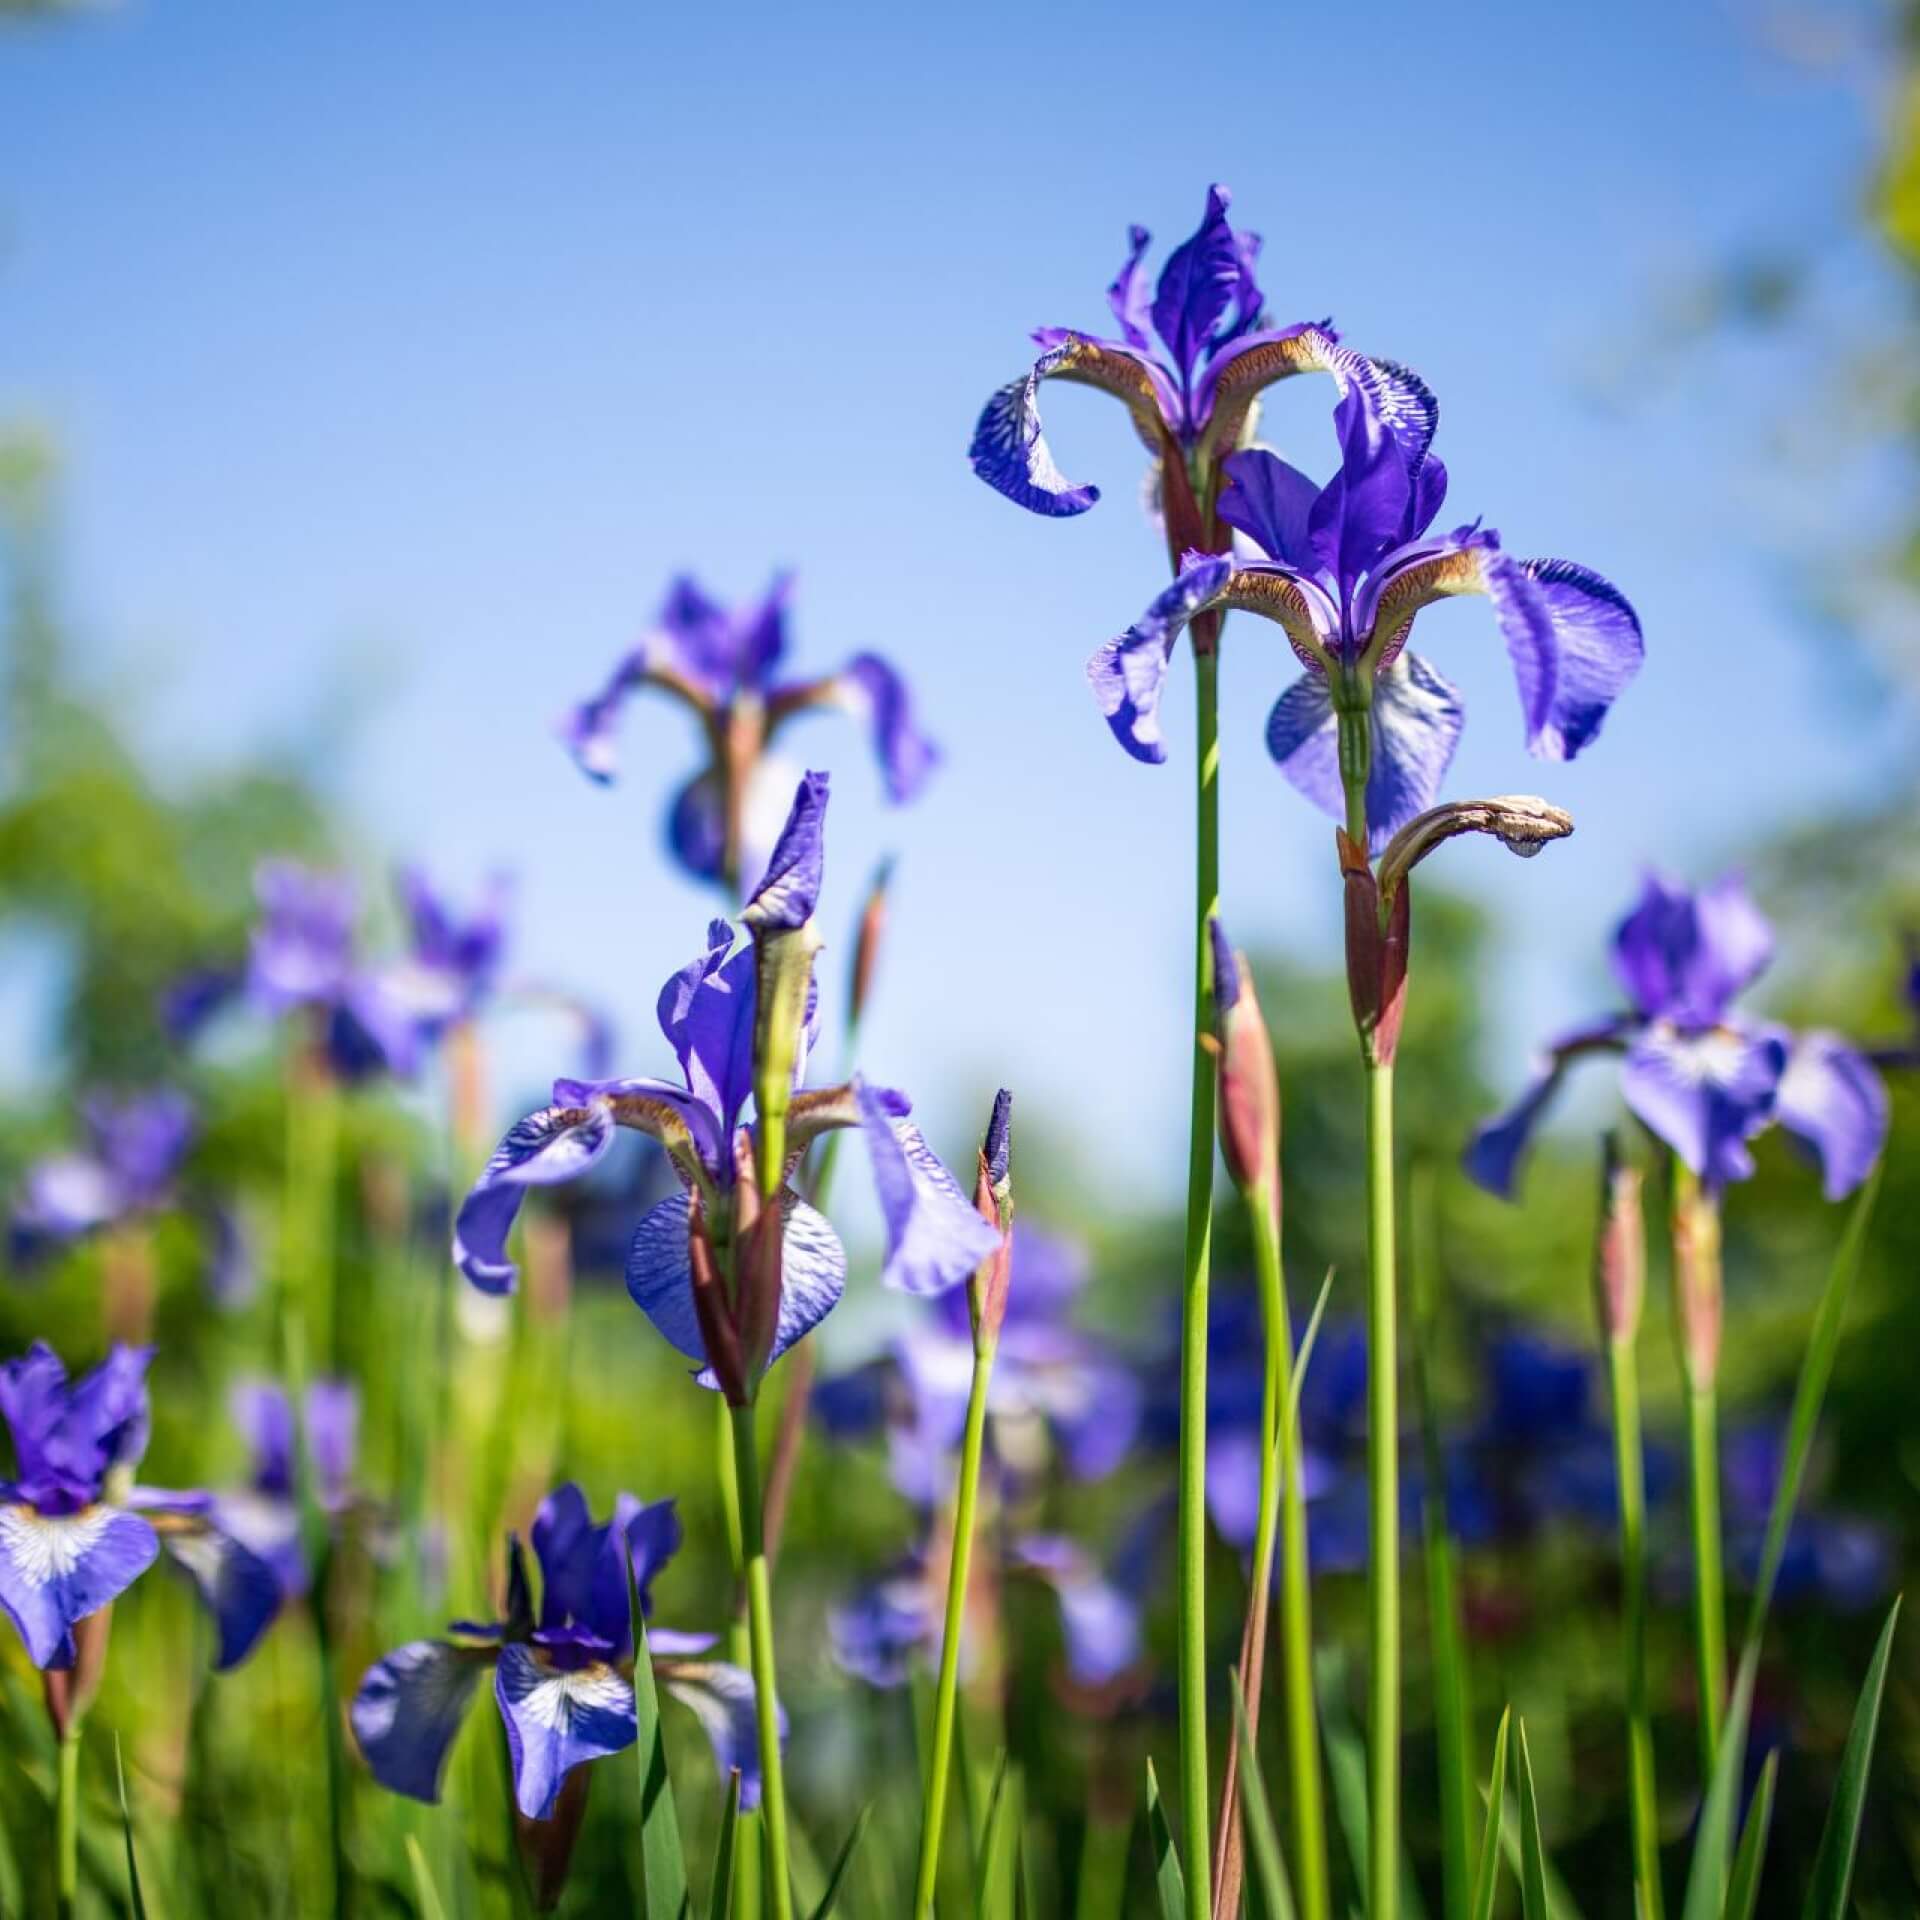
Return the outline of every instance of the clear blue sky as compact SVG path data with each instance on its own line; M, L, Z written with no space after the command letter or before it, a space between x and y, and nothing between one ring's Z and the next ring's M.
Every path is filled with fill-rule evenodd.
M1354 343L1417 365L1440 395L1453 506L1498 525L1512 550L1581 558L1622 584L1643 614L1650 663L1589 758L1569 769L1528 762L1503 655L1482 602L1434 609L1420 642L1471 701L1453 793L1538 789L1576 811L1577 840L1525 869L1488 849L1450 862L1504 917L1502 1073L1547 1022L1593 1003L1599 942L1646 856L1699 871L1754 827L1858 791L1890 744L1829 697L1756 526L1760 422L1792 368L1756 353L1693 362L1625 413L1582 400L1577 369L1641 332L1660 280L1769 233L1815 234L1847 217L1871 134L1857 97L1764 51L1735 6L1147 10L391 5L292 7L139 4L0 39L0 414L44 420L65 447L72 598L100 671L145 687L141 731L180 764L302 734L342 684L373 687L365 728L327 777L367 849L413 854L461 885L501 862L521 873L521 962L577 981L626 1013L630 1071L659 1065L648 1012L659 978L694 949L708 903L658 855L662 800L693 751L678 711L635 709L620 789L590 790L550 738L550 718L599 678L682 566L739 595L797 566L796 659L823 668L866 646L899 658L951 760L921 807L890 815L845 723L823 719L799 744L837 774L827 918L837 928L879 850L904 858L871 1068L912 1088L952 1149L1000 1077L1057 1130L1079 1123L1098 1188L1170 1196L1182 1180L1190 704L1177 674L1165 769L1127 761L1095 716L1081 664L1158 586L1164 561L1136 506L1141 457L1115 407L1091 393L1049 396L1055 449L1108 497L1072 524L1028 518L970 478L963 450L984 395L1023 366L1033 324L1098 324L1129 220L1181 238L1215 177L1267 242L1264 278L1279 318L1332 316ZM1239 621L1225 655L1226 905L1237 937L1333 953L1331 834L1263 758L1263 719L1291 670L1272 631ZM1293 382L1267 431L1309 468L1327 464L1329 390ZM1878 298L1864 254L1844 245L1828 261L1841 300Z

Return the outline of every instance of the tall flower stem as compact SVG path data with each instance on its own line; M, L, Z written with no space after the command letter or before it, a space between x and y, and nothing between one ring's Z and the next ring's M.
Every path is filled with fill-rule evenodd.
M1219 904L1218 663L1214 635L1195 628L1197 743L1196 765L1195 980L1189 1176L1183 1284L1178 1549L1178 1654L1181 1796L1187 1852L1186 1883L1189 1920L1211 1920L1210 1806L1206 1693L1208 1672L1205 1625L1207 1347L1216 1089L1215 1063L1200 1041L1211 1029L1212 955L1209 923Z
M1288 1412L1293 1403L1294 1349L1275 1210L1255 1195L1249 1205L1266 1340L1260 1513L1254 1551L1254 1577L1263 1596L1271 1576L1276 1512L1280 1539L1282 1675L1292 1818L1295 1891L1305 1920L1325 1920L1329 1909L1327 1848L1312 1670L1312 1627L1306 1509L1298 1422Z
M1370 1509L1369 1634L1369 1766L1370 1784L1369 1867L1370 1920L1395 1920L1399 1867L1400 1599L1393 1073L1392 1063L1369 1062L1367 1069L1366 1144L1368 1211L1368 1472Z
M1387 936L1369 860L1367 788L1371 767L1371 680L1363 679L1335 687L1339 763L1348 814L1342 871L1348 871L1348 970L1364 1064L1368 1265L1367 1287L1369 1550L1368 1604L1369 1670L1368 1759L1369 1778L1368 1887L1370 1920L1396 1920L1400 1853L1400 1628L1397 1285L1393 1086L1399 1006L1388 1007L1384 954Z
M770 1893L766 1908L774 1920L791 1920L793 1911L773 1634L771 1582L765 1551L752 1406L736 1406L732 1408L735 1476L741 1521L747 1601L751 1674L754 1681L758 1746L763 1779L761 1810Z
M55 1858L57 1911L61 1920L71 1920L76 1910L78 1878L79 1772L81 1722L77 1715L62 1732L58 1742Z
M1726 1637L1717 1404L1717 1370L1722 1308L1721 1236L1717 1201L1683 1164L1675 1162L1671 1226L1675 1327L1686 1396L1689 1467L1689 1509L1694 1571L1694 1617L1703 1783L1713 1778L1726 1699Z
M970 1574L973 1535L983 1453L989 1385L994 1355L992 1346L976 1347L954 1514L940 1666L937 1685L933 1735L925 1790L914 1911L917 1920L932 1912L939 1865L958 1696L958 1668Z
M1654 1753L1646 1664L1646 1590L1645 1487L1637 1364L1633 1337L1614 1336L1607 1342L1618 1488L1625 1641L1625 1682L1628 1726L1630 1806L1636 1879L1646 1920L1662 1920Z

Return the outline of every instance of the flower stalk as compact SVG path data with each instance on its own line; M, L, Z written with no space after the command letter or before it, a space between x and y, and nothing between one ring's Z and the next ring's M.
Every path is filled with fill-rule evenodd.
M1636 1346L1645 1288L1645 1254L1640 1171L1619 1159L1616 1143L1608 1136L1603 1172L1601 1229L1596 1252L1595 1291L1601 1334L1605 1343L1613 1423L1621 1549L1625 1690L1628 1730L1630 1819L1639 1912L1648 1920L1662 1920L1656 1780L1646 1660L1646 1543L1645 1484Z
M1720 1501L1717 1400L1717 1378L1723 1295L1720 1218L1717 1197L1677 1158L1673 1164L1671 1230L1675 1331L1686 1398L1690 1527L1694 1570L1694 1620L1703 1782L1713 1778L1727 1696L1724 1565Z
M968 1282L974 1354L955 1506L931 1749L925 1790L914 1911L917 1920L931 1913L937 1883L957 1712L959 1659L966 1609L991 1375L1007 1298L1013 1210L1010 1170L1010 1096L1003 1088L998 1095L980 1159L975 1199L977 1209L1001 1234L999 1247Z

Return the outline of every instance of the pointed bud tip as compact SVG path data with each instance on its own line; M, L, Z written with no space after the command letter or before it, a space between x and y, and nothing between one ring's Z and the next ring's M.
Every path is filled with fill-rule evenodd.
M1012 1094L1009 1089L1001 1088L996 1093L986 1134L983 1150L990 1182L996 1190L1006 1186L1010 1172Z
M1227 936L1221 920L1217 914L1209 917L1208 928L1212 951L1214 974L1214 999L1217 1017L1224 1018L1239 1001L1241 990L1240 970L1237 956Z

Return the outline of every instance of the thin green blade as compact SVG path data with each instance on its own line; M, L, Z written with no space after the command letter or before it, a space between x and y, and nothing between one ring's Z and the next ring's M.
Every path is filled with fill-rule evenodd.
M738 1834L742 1779L741 1770L736 1766L730 1772L717 1843L708 1903L709 1920L726 1920L732 1907L735 1851Z
M1178 1854L1166 1819L1153 1763L1150 1757L1147 1763L1147 1784L1149 1835L1154 1863L1155 1877L1163 1920L1185 1920L1187 1902L1184 1876Z
M1247 1836L1267 1920L1295 1920L1295 1906L1255 1746L1247 1722L1238 1672L1234 1674L1231 1692L1240 1762L1240 1788Z
M1517 1727L1517 1741L1522 1861L1521 1887L1524 1920L1550 1920L1545 1873L1545 1855L1540 1832L1538 1807L1524 1720Z
M821 1899L811 1916L811 1920L828 1920L832 1913L846 1875L867 1827L872 1810L872 1803L862 1807L834 1863Z
M1778 1771L1778 1749L1768 1753L1736 1856L1726 1909L1726 1920L1751 1920L1756 1906L1766 1853Z
M629 1554L625 1559L629 1610L634 1649L634 1684L638 1770L640 1787L643 1903L645 1920L689 1920L691 1899L672 1787L668 1771L655 1680L643 1615Z
M146 1920L146 1908L137 1865L133 1824L127 1794L120 1740L116 1732L115 1743L116 1772L121 1818L124 1837L131 1910L135 1920Z
M420 1920L446 1920L446 1911L435 1886L425 1856L415 1835L409 1833L405 1838L405 1847L419 1912Z
M1007 1800L1008 1756L1003 1748L998 1754L983 1818L976 1870L974 1909L976 1920L1011 1920L1011 1892L998 1870L998 1856Z
M1843 1920L1847 1907L1892 1644L1900 1609L1900 1598L1894 1599L1858 1701L1842 1758L1840 1772L1816 1857L1811 1886L1803 1912L1806 1920Z
M1484 1830L1471 1904L1472 1920L1492 1920L1497 1891L1506 1782L1508 1743L1511 1711L1504 1709L1497 1729Z

